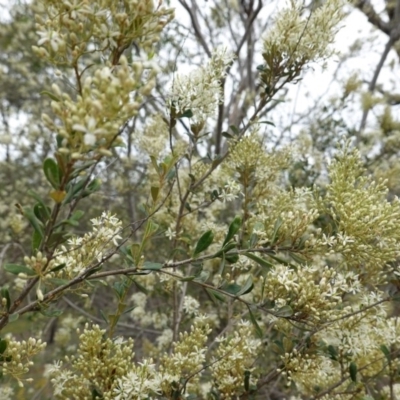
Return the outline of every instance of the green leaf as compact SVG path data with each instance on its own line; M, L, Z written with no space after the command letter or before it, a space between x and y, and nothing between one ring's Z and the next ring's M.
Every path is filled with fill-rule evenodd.
M263 333L249 305L247 305L247 309L248 307L250 321L251 321L255 329L257 336L261 339L263 339Z
M267 124L272 126L275 127L275 124L273 122L269 121L261 121L258 123L263 124Z
M389 362L391 361L391 355L390 351L387 346L383 344L383 345L380 346L380 348L383 353Z
M7 348L8 342L5 340L0 338L0 354L4 354L4 353Z
M222 131L222 136L227 138L229 139L233 139L234 137L234 136L225 131L223 133Z
M49 91L45 91L45 90L40 92L41 95L47 96L51 99L57 102L61 101L60 100L60 98L53 93Z
M43 223L46 223L47 221L50 217L50 208L46 206L41 204L42 203L37 203L33 208L34 215Z
M180 118L189 118L193 117L193 113L190 109L188 110L187 110L183 113L178 116L178 120Z
M226 254L225 258L227 259L225 260L232 264L235 264L239 259L239 255L237 254Z
M288 253L291 258L296 262L301 265L305 265L307 262L306 260L296 254L297 253L290 252Z
M210 275L210 273L209 271L205 271L201 270L194 280L195 282L204 283L207 281Z
M52 233L48 240L47 245L50 247L56 244L59 245L65 242L68 238L72 236L72 234L71 232L67 232L63 231L65 232L56 232ZM39 247L35 248L38 249Z
M246 281L246 282L241 289L237 294L237 296L241 296L250 292L253 290L254 286L253 282L252 277L250 274L249 276Z
M80 173L88 169L96 163L96 161L92 160L90 161L88 161L81 164L78 165L80 166L75 165L71 174L70 175L70 180L76 178L82 174ZM63 140L61 140L60 145L62 141ZM60 162L59 165L60 167Z
M169 181L175 177L176 173L176 168L171 168L165 177L166 180Z
M256 68L257 70L261 72L265 71L266 67L264 64L260 64L262 65L258 65Z
M210 193L210 197L212 201L213 201L219 198L219 194L218 190L214 190Z
M185 282L192 281L197 277L194 275L190 275L192 276L188 276L186 277L180 278L180 281Z
M138 262L139 259L141 254L141 247L139 243L133 243L130 248L130 252L132 257L134 261L134 262Z
M244 253L245 256L251 259L256 262L261 266L269 271L270 269L274 267L274 265L266 260L252 253Z
M43 230L43 226L41 222L37 219L33 211L34 210L32 210L28 208L24 208L23 211L25 217L27 218L34 229L42 239L44 235Z
M293 315L293 309L288 305L286 305L280 308L274 313L276 317L289 317Z
M32 235L32 244L31 242L32 253L35 254L39 249L42 241L42 237L39 232L38 232L35 230Z
M250 388L250 378L251 372L249 370L245 370L244 373L244 388L246 392L248 392Z
M149 294L149 293L148 289L137 281L135 279L131 278L131 280L135 286L136 286L139 291L147 295ZM146 273L148 274L151 272Z
M204 233L199 240L196 245L196 247L194 251L193 256L195 256L207 249L211 244L213 242L214 236L213 232L211 230Z
M234 125L230 125L229 127L234 134L237 135L240 133L239 129Z
M337 361L337 358L338 354L337 350L334 346L330 345L327 348L329 355L329 357L333 360Z
M277 240L277 236L278 232L281 227L283 223L283 221L279 216L274 225L274 229L273 234L271 240L271 245L275 244L276 240Z
M56 161L51 158L47 158L43 163L43 167L44 173L47 179L54 189L59 189L61 181L61 171Z
M164 264L158 263L153 262L145 261L143 267L143 269L148 270L158 270L162 269L163 265Z
M102 309L99 310L101 316L106 323L107 324L109 324L109 322L107 318Z
M87 278L94 274L103 268L103 264L101 264L94 267L91 267L89 271L86 274L86 278Z
M146 225L144 236L146 239L152 236L158 231L159 227L159 225L151 220L150 219Z
M253 227L252 233L250 237L249 244L249 248L253 248L258 241L259 239L258 235L254 232L259 231L265 231L264 224L260 222L256 222L254 226Z
M38 194L32 190L28 190L28 195L35 199L42 207L43 211L48 212L47 219L50 218L50 209L44 202Z
M249 244L249 248L254 248L259 239L257 235L253 233L250 235Z
M9 322L14 322L19 319L20 314L16 313L12 314L11 314L8 319Z
M233 242L229 242L231 243L228 243L224 246L222 250L226 253L231 250L236 248L237 247L237 243Z
M69 280L58 278L48 278L47 277L46 282L52 283L59 286L63 286L70 282L69 281Z
M71 216L70 220L73 220L78 221L82 218L85 213L84 211L80 210L76 210Z
M287 261L282 258L275 255L269 253L268 256L269 257L281 264L287 266L289 266L295 270L299 269L298 268L297 266Z
M84 188L87 182L87 177L85 177L75 182L70 182L66 187L67 194L64 199L62 203L67 204L70 202L75 198L79 196L79 194Z
M55 229L56 228L62 225L68 225L76 227L79 226L79 222L75 220L71 219L61 220L58 224L55 225Z
M103 394L95 388L93 388L92 391L92 400L103 398Z
M223 276L224 276L224 272L226 263L225 257L225 253L222 253L222 255L221 260L218 272L218 275Z
M239 230L241 226L242 222L242 219L238 216L236 216L232 222L229 227L228 232L223 243L222 247L224 247L234 236Z
M156 157L152 156L150 156L150 157L152 164L158 174L160 171L160 169L158 165Z
M64 263L60 264L54 267L49 271L51 272L55 272L60 270L64 268L66 265L67 264Z
M57 309L51 309L53 310L48 309L44 310L43 309L38 311L45 316L50 318L55 317L57 317L63 314L63 310Z
M114 282L113 287L114 290L117 295L118 299L121 300L124 296L125 292L129 285L129 280L125 278L122 278L120 281Z
M357 382L357 365L353 362L351 362L349 366L349 369L350 377L353 382Z
M101 186L101 180L96 178L97 179L93 179L82 192L81 194L81 198L82 198L86 197L99 190ZM77 195L76 197L78 197Z
M11 304L11 300L8 288L7 287L3 287L1 290L1 297L6 299L6 307L7 311L9 311Z
M158 186L152 186L151 189L151 195L154 203L155 202L157 201L160 189L160 187Z
M239 285L235 283L226 283L220 288L223 290L228 293L235 295L236 295L241 291L242 287Z
M32 269L24 265L12 264L5 264L4 266L4 270L15 275L18 275L19 273L23 273L29 276L35 276L36 274Z
M217 304L219 300L219 302L225 302L225 297L219 292L215 290L209 288L205 288L206 291L214 302L215 303Z

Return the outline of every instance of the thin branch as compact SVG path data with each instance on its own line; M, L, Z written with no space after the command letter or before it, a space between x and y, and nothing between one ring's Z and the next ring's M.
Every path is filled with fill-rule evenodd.
M393 36L391 37L386 45L379 61L374 72L374 74L368 88L368 92L372 94L374 92L378 78L383 66L390 51L395 41ZM358 132L357 141L358 144L360 141L362 132L365 128L367 119L369 112L368 106L363 112L363 114Z
M373 93L375 89L379 75L390 51L393 46L400 38L400 29L399 25L400 13L400 1L396 1L396 6L393 19L387 24L382 25L383 23L379 16L376 13L369 1L365 0L359 0L356 4L356 6L367 15L369 21L380 29L385 33L389 35L389 39L386 45L379 61L374 72L374 74L368 88L369 93ZM365 128L369 111L369 107L363 111L363 113L359 129L357 133L356 144L360 142L362 133Z
M69 306L77 311L82 315L97 323L104 323L106 322L102 319L97 317L89 313L64 296L62 299ZM161 332L157 330L143 328L139 326L131 324L127 324L119 322L117 324L118 327L125 328L131 330L139 330L140 332L144 332L154 334L160 334Z
M200 43L208 57L211 57L211 52L205 40L200 28L196 13L195 13L193 8L192 8L187 4L185 0L179 0L180 3L185 9L188 13L190 17L195 34Z
M389 35L390 33L390 26L388 22L383 21L377 13L369 0L359 0L355 2L354 6L360 10L368 19L368 21L383 32Z

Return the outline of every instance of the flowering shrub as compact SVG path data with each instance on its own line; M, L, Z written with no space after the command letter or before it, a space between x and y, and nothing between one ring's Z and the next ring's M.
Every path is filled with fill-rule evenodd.
M30 196L18 202L7 218L9 241L20 249L13 255L5 245L0 258L2 270L0 321L0 398L25 398L36 390L35 398L84 399L216 399L263 398L320 399L393 399L399 390L399 327L397 316L400 240L398 225L400 206L397 198L390 199L385 179L375 180L363 166L361 154L346 141L336 152L334 160L324 166L328 179L311 185L290 186L288 177L303 148L295 143L272 148L262 137L262 116L284 86L296 82L308 64L331 57L333 39L344 17L345 1L331 0L307 14L301 2L293 1L277 14L273 25L262 38L262 64L258 67L260 87L242 122L214 135L211 127L223 120L225 83L240 53L223 46L205 50L210 59L186 74L178 63L177 73L170 77L168 95L160 100L152 96L163 69L156 63L163 46L163 35L175 12L161 2L129 0L38 0L29 5L35 12L36 43L31 50L52 82L43 83L40 131L51 140L42 159L40 185L22 181ZM113 183L103 190L103 179Z

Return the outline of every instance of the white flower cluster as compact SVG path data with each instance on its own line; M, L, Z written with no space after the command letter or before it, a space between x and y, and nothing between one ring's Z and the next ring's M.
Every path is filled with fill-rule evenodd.
M234 59L234 55L225 48L220 47L214 51L210 60L205 66L195 70L188 75L177 75L174 79L170 101L171 105L175 110L176 114L181 115L190 110L193 115L191 117L194 124L201 124L210 116L214 115L218 105L222 100L220 82L224 77L226 73L226 68L231 64Z
M81 154L86 152L97 145L101 149L107 149L116 138L121 126L125 121L136 113L139 107L139 103L130 100L131 93L138 88L142 76L133 73L127 62L123 55L117 68L103 67L94 72L93 77L87 77L83 82L81 94L74 100L67 94L62 92L56 84L51 85L56 99L50 103L53 111L61 123L56 123L47 115L43 113L42 118L47 127L58 134L63 138L62 145L59 151L63 153L72 153L74 158L80 158Z
M18 381L20 387L24 386L22 376L28 372L30 367L34 365L32 358L43 350L47 345L40 340L37 340L31 337L28 340L18 341L11 337L10 338L6 338L7 346L2 355L0 364L1 368L0 371L4 376L6 375L11 376ZM27 381L32 381L30 377ZM5 394L7 394L7 390L6 388ZM11 393L9 390L9 396Z
M202 369L205 358L207 337L211 330L203 317L197 317L190 332L181 333L178 341L174 343L172 354L165 353L160 359L160 364L156 367L152 359L145 359L137 364L133 362L133 339L123 340L112 340L103 336L105 332L96 325L89 329L88 325L79 337L80 344L75 356L65 357L70 369L64 367L62 361L46 367L46 376L51 379L55 395L61 398L85 398L91 394L93 386L100 390L104 399L130 400L141 399L160 398L163 394L167 398L172 398L175 388L182 390L183 379L191 378L185 389L190 389L192 382L198 382L198 375Z
M216 359L214 364L211 367L212 374L215 385L224 398L231 398L241 393L244 389L243 385L245 372L250 373L250 383L255 383L255 377L251 374L254 370L253 365L258 353L259 348L261 344L260 340L254 338L251 324L247 321L241 321L235 330L231 335L222 337L218 339L219 344L216 353L217 357L221 357L221 360Z
M187 295L184 297L183 306L183 310L189 315L197 315L199 312L200 303L194 298L191 296Z
M400 216L400 201L396 196L391 202L386 199L388 190L384 180L375 181L369 176L365 176L363 167L361 163L359 152L351 150L346 147L331 165L329 171L332 182L328 185L326 201L329 205L328 209L336 223L338 232L334 240L325 238L322 242L331 248L330 252L340 254L345 263L346 269L358 271L359 273L366 272L364 279L369 279L373 285L386 280L386 272L382 267L398 259L400 252L400 234L397 222Z
M101 217L92 219L93 230L82 237L74 237L68 240L68 247L62 246L55 254L54 265L65 264L65 267L55 272L58 278L71 279L77 276L86 269L91 266L93 262L99 262L107 252L117 246L121 236L120 236L122 224L119 219L107 212L103 212Z
M119 135L126 121L137 113L141 96L148 96L155 85L155 76L159 70L154 64L140 60L129 65L123 53L134 43L140 46L142 50L149 52L154 44L159 41L159 35L163 28L173 17L173 10L158 6L151 0L129 0L117 5L113 0L94 2L88 0L76 1L62 0L58 1L41 0L35 5L36 15L36 29L39 36L38 47L34 46L33 50L38 56L52 64L70 68L76 80L75 85L77 95L74 99L67 93L62 91L56 84L52 85L53 94L48 93L53 100L51 106L57 120L44 113L42 119L47 128L61 136L63 140L59 152L72 155L74 159L85 158L84 154L92 150L103 155L111 155L109 149ZM143 69L151 69L147 79L143 79ZM62 76L62 71L57 71L55 75Z
M290 58L288 60L305 62L310 61L316 61L320 59L325 59L333 54L330 46L333 42L338 29L338 25L343 19L345 15L343 8L346 2L343 0L328 0L320 7L312 11L310 16L304 15L304 6L303 2L296 0L290 1L290 7L282 9L276 17L275 22L271 29L266 34L264 40L264 52L268 54L272 51L281 55L281 59Z
M241 187L236 181L231 179L225 185L220 195L220 199L225 203L226 202L230 202L238 198L240 194L243 195L241 191Z
M388 366L382 351L383 345L388 349L399 344L399 329L398 318L394 317L388 318L385 304L376 304L383 299L381 292L371 292L360 296L356 302L343 308L341 312L343 318L339 318L322 329L312 338L312 343L320 345L319 351L315 353L300 352L295 349L286 353L281 357L285 367L282 372L290 381L294 381L303 395L314 395L316 388L325 388L340 382L343 372L343 367L349 368L350 363L354 363L361 372L364 378L373 377L385 370ZM342 393L348 385L348 381L343 381L342 385L337 385L324 399L336 398L335 391ZM322 350L321 344L325 344L325 350ZM359 311L366 308L363 312ZM365 308L374 305L374 307ZM342 397L346 399L351 397Z
M361 287L357 275L351 273L344 275L337 273L334 269L326 267L321 271L319 267L307 266L302 266L300 270L296 270L288 266L281 265L277 265L270 272L265 284L265 295L268 300L274 300L277 313L281 307L288 306L292 308L294 317L300 321L302 320L311 323L319 324L337 315L337 305L342 303L342 296L347 293L353 293L359 291Z
M114 390L114 400L131 400L150 399L149 394L156 395L161 395L160 389L161 385L161 379L155 368L155 366L150 358L150 360L145 360L134 367L124 376L118 380L118 385Z
M41 48L35 50L42 56L54 62L65 64L73 64L83 55L94 50L103 52L116 50L133 42L140 43L141 47L149 51L154 43L159 42L159 35L163 28L173 17L173 9L167 9L160 7L156 8L152 0L124 0L123 7L117 6L113 0L104 0L97 2L86 0L75 1L65 0L56 1L50 0L40 0L36 6L36 23L37 33L40 38L38 44Z
M0 398L3 400L12 400L15 398L14 395L14 390L9 386L7 386L3 384L0 388Z

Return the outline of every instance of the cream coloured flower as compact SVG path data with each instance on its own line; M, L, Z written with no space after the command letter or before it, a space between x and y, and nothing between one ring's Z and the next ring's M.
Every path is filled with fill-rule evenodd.
M226 69L234 59L234 55L225 48L219 47L214 51L210 60L205 66L195 70L188 75L177 75L174 80L172 87L172 92L170 100L171 106L174 107L177 114L181 115L191 110L191 118L194 124L203 123L207 117L214 115L218 105L222 100L221 94L220 81L226 74Z

